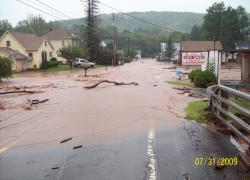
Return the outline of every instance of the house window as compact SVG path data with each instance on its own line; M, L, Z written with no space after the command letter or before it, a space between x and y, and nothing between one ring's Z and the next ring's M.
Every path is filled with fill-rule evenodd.
M49 55L51 58L52 56L52 52L50 50Z
M28 57L31 61L33 58L33 53L28 53Z
M62 42L62 46L66 46L65 45L64 39Z
M10 47L10 41L6 41L6 47Z
M45 46L47 46L47 41L45 41Z

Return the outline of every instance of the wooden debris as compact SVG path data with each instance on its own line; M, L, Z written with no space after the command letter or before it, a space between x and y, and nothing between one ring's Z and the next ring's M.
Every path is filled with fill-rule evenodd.
M8 94L19 93L25 93L32 94L40 92L41 91L37 91L25 90L15 90L11 91L8 91L0 92L0 95Z
M183 91L189 91L193 88L189 87L183 86L185 87L174 87L172 88L178 90Z
M56 166L58 167L53 167L51 168L52 170L56 170L60 168L61 167Z
M36 100L30 100L29 98L28 102L26 102L23 106L24 109L27 110L31 110L32 109L32 105L37 104L43 103L48 101L50 99L46 99L39 101L41 100L34 99Z
M105 80L101 80L103 81L100 81L94 84L89 86L86 86L83 88L90 89L94 88L101 84L106 82L107 83L113 83L115 85L133 85L137 86L139 84L135 82L126 83L124 82L120 82Z
M70 138L65 139L59 142L62 143L66 143L68 141L72 140L71 136Z
M73 149L78 149L83 147L84 146L81 145L73 147Z
M38 104L43 103L48 101L50 99L45 99L40 101L36 99L37 100L32 100L32 104Z
M32 103L30 102L28 102L24 104L23 107L25 110L31 110Z
M0 102L0 110L5 110L5 106Z

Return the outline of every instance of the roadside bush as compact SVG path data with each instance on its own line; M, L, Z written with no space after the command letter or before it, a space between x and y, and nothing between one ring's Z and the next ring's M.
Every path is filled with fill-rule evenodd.
M103 65L110 65L112 64L113 54L113 50L106 48L104 49L102 49L100 54L98 55L100 56L98 62L98 64ZM120 55L116 54L116 66L119 60L119 56Z
M206 83L207 85L206 81L205 72L204 74L201 70L201 72L198 72L194 75L193 82L196 87L206 88Z
M49 60L52 61L56 61L57 63L57 58L53 57Z
M194 78L196 74L201 72L201 70L199 69L195 70L192 70L191 73L188 74L188 77L191 81L192 83L194 80Z
M59 61L58 63L57 58L51 58L50 61L47 62L48 68L55 67L57 67L59 65Z
M0 80L3 78L8 78L12 76L12 63L10 59L9 58L1 57L0 58Z
M216 78L213 72L209 70L205 70L207 71L203 71L197 72L195 73L193 79L194 85L198 87L205 88L209 86L214 84L216 82Z
M208 86L212 85L216 83L216 77L214 73L212 73L214 72L210 70L206 70L205 72L204 70L205 78L206 76L207 86Z
M41 64L40 69L44 69L42 70L48 69L48 64L47 60L43 59Z

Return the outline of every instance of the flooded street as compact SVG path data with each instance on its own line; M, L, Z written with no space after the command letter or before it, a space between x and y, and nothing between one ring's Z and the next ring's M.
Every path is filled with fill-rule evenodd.
M136 62L119 67L113 68L108 68L107 72L104 68L90 71L89 75L96 74L101 76L91 78L87 81L80 81L78 76L84 72L62 75L46 75L43 77L38 77L28 73L23 76L19 75L11 81L16 86L39 86L34 88L43 92L30 95L25 94L17 96L15 95L9 95L3 96L2 100L5 105L11 107L1 112L1 147L17 146L31 144L36 144L55 141L56 142L68 137L77 137L82 138L88 142L92 142L100 138L111 139L122 136L132 136L146 131L155 125L164 126L176 125L182 121L184 117L184 108L189 98L181 95L177 95L165 81L175 76L173 72L163 69L166 65L161 65L150 60L146 61ZM111 84L103 84L94 89L84 89L83 86L94 83L99 80L105 79L128 82L136 81L139 86L114 86ZM24 103L29 99L44 99L49 98L47 103L41 104L29 111L25 111L20 107L15 107Z
M175 71L167 68L171 64L162 63L149 59L145 59L116 67L100 68L88 71L89 77L83 77L83 71L54 74L30 73L19 74L9 82L1 85L6 87L17 86L38 91L40 93L28 94L15 94L1 95L1 102L5 109L0 111L0 170L0 180L15 179L65 179L108 180L117 179L126 180L147 179L151 165L147 156L148 152L154 152L150 161L154 163L155 173L150 173L157 179L193 179L230 179L235 180L243 178L243 173L236 167L228 167L217 172L213 167L204 166L200 167L194 166L194 158L198 156L208 157L213 156L222 156L237 157L237 151L230 143L228 138L211 132L196 123L186 121L184 110L188 102L196 99L179 94L165 81L175 79ZM115 86L111 84L104 83L92 89L85 89L84 87L95 83L101 80L108 80L120 82L137 82L138 86L130 85ZM31 110L24 110L23 105L29 99L50 99L46 102L32 106ZM154 132L154 136L148 132ZM221 151L227 148L227 152Z

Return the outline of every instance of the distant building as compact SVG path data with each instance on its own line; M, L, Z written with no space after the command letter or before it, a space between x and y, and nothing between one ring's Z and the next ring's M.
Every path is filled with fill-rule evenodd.
M215 62L218 62L219 50L223 49L220 41L182 41L181 44L180 52L181 56L182 64L183 65L187 67L201 68L202 70L206 70L209 64L210 69L211 68L217 69L217 63Z
M250 49L250 41L241 41L235 44L236 45L236 49Z
M179 60L180 58L180 51L181 43L173 43L174 46L176 50L174 55L173 60Z
M1 55L2 54L4 54L4 56L9 56L14 61L14 65L13 69L17 71L23 71L27 69L39 68L43 59L47 60L51 57L52 57L53 48L51 44L46 38L45 36L41 37L37 37L35 34L31 34L16 32L12 32L6 31L0 38Z
M61 49L63 47L71 46L75 46L79 45L79 40L76 36L71 30L65 29L54 29L47 33L46 36L47 40L50 42L53 47L53 51L51 55L50 53L50 57L56 57L58 61L65 62L67 60L59 56L59 49Z
M165 52L166 51L167 43L160 43L161 47L161 53Z
M135 57L137 59L141 59L142 57L142 51L140 50L136 50Z

